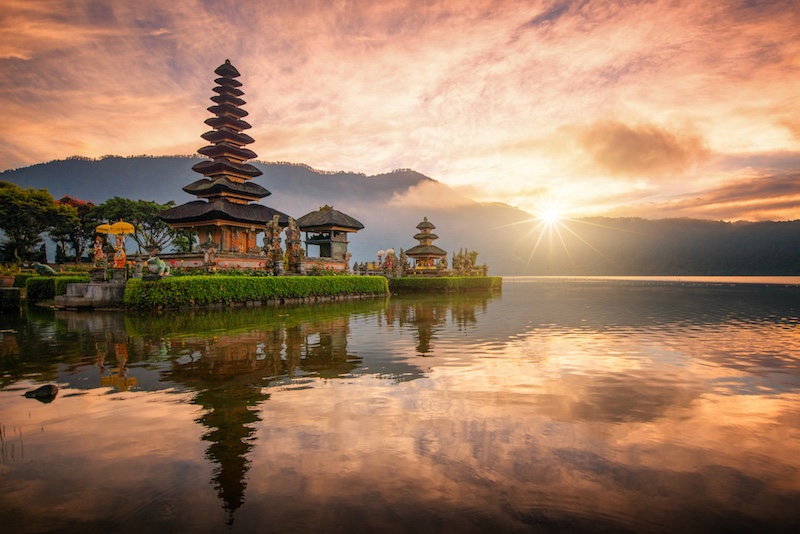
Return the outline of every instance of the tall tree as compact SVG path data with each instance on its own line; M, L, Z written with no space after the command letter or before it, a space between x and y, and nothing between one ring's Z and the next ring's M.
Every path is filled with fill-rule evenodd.
M33 259L40 252L34 250L42 244L41 235L57 226L78 225L77 211L73 206L58 204L46 189L24 189L12 183L0 181L0 229L6 234L3 246L6 257L13 257L16 263Z
M76 210L79 221L77 225L73 224L64 224L56 225L50 232L50 237L59 245L63 248L67 244L70 246L75 256L75 261L78 263L94 237L95 229L99 222L92 212L92 209L95 205L91 202L78 199L69 196L65 196L57 201L60 204L71 206Z
M154 249L163 249L178 233L157 217L157 213L174 206L173 200L164 205L153 201L139 200L132 200L119 197L114 197L101 204L96 206L90 210L90 214L100 220L106 220L112 223L122 220L133 225L135 230L131 236L137 244L139 254Z

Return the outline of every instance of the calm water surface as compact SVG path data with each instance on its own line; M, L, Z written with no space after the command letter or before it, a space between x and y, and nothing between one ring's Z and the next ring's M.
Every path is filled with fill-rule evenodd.
M300 307L241 309L163 315L57 312L32 308L19 316L0 315L0 528L5 532L623 532L800 532L800 286L675 285L506 279L502 293L443 297L398 298ZM47 383L59 384L59 394L49 404L22 396L24 392Z

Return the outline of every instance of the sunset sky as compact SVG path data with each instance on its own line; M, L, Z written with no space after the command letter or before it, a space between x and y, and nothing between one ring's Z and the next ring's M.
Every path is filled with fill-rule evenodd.
M4 124L0 137L0 170L72 156L191 154L202 146L215 68L229 58L240 72L258 159L304 163L319 169L380 173L408 167L444 183L474 200L506 202L535 214L553 203L569 217L593 215L763 220L800 219L800 1L674 1L354 0L326 1L0 0L0 85Z

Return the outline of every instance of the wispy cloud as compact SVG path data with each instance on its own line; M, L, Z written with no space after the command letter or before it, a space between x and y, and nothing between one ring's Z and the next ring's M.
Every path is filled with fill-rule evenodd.
M249 2L186 0L93 1L3 0L0 28L0 95L4 103L4 130L0 135L0 169L78 154L86 155L191 152L200 147L215 67L229 57L241 72L256 151L262 159L302 161L315 167L376 173L409 166L447 184L489 199L525 206L524 190L564 190L589 212L658 209L664 198L677 198L741 179L743 169L762 174L777 166L789 172L792 166L778 155L800 151L800 100L800 5L790 0L770 2L577 1L477 0L432 0ZM619 197L632 187L636 198L614 206L603 200ZM740 153L752 159L735 166ZM743 207L750 217L764 215Z
M632 215L647 216L648 213L660 213L664 217L684 217L689 216L723 220L800 220L800 172L773 175L749 177L727 182L718 187L701 191L659 203L643 204L627 212Z

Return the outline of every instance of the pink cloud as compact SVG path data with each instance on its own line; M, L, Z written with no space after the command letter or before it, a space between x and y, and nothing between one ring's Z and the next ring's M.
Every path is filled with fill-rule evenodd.
M0 26L0 94L5 104L0 169L74 155L165 153L199 148L213 83L213 69L229 57L241 72L256 151L262 159L300 161L319 168L379 173L398 167L412 167L452 186L499 190L521 190L510 177L592 184L597 200L614 195L616 179L635 176L657 185L666 174L672 177L667 194L680 196L713 185L702 166L715 156L736 153L766 154L800 150L795 117L799 115L800 8L793 2L749 3L599 2L493 1L271 2L267 4L181 0L165 4L154 0L62 3L8 0ZM583 125L572 139L562 137L573 125ZM740 169L729 169L732 180Z

